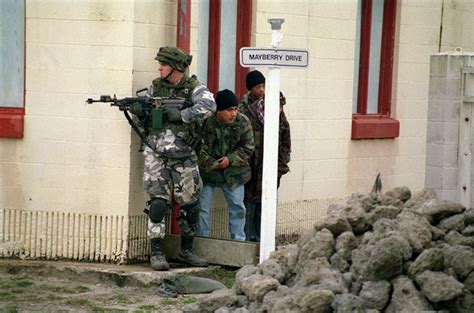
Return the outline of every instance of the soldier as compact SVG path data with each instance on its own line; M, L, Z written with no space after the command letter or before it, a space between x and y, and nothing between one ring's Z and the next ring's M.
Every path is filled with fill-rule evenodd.
M254 149L253 131L250 122L246 116L237 111L238 100L232 91L226 89L218 92L216 97L217 109L216 114L204 122L202 134L202 146L199 161L200 169L204 185L200 197L200 211L197 235L208 237L210 232L209 221L209 215L214 187L222 188L227 201L229 214L229 228L232 240L245 240L245 220L244 185L250 178L250 167L248 161Z
M250 164L252 173L251 180L245 184L246 225L245 229L247 241L260 241L261 209L263 161L264 111L264 97L265 79L262 73L256 70L248 73L246 79L246 84L249 91L242 99L239 105L239 109L248 117L252 125L254 136L255 149L253 154L250 159ZM281 178L284 174L289 172L288 164L290 160L291 148L290 126L284 112L283 107L286 103L286 99L280 91L279 141L278 156L278 174L277 187L279 187ZM259 95L261 97L256 99Z
M208 266L207 261L197 256L193 248L193 241L199 214L198 201L202 185L197 162L197 156L192 144L197 140L197 129L202 121L212 115L217 110L212 93L194 77L188 77L185 72L191 63L192 56L175 47L161 47L155 58L159 63L159 69L160 77L154 79L148 93L155 97L181 97L186 99L183 109L163 107L163 114L162 127L157 129L150 126L150 118L144 115L142 108L138 103L131 108L131 112L137 116L148 133L147 142L144 149L144 187L150 197L149 208L148 235L151 241L151 252L150 265L155 270L168 270L169 266L160 245L160 241L165 235L164 215L169 212L173 200L181 205L178 219L181 232L181 247L176 257L178 261L195 266Z

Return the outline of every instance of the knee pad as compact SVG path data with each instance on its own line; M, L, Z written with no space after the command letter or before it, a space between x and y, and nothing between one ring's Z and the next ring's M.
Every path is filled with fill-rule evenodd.
M164 221L157 223L153 223L149 218L148 223L147 234L150 239L161 239L165 237L166 233L166 226L164 222Z
M166 201L166 200L159 198L151 198L150 205L150 209L149 216L150 220L154 223L160 223L167 212L168 212L169 206Z

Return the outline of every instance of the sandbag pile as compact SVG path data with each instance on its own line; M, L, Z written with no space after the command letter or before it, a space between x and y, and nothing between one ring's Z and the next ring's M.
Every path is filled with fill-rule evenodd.
M327 217L315 225L313 229L301 236L296 244L285 246L272 253L271 257L257 266L245 266L237 272L235 287L216 291L196 303L184 307L183 312L393 312L443 311L448 312L472 312L474 305L474 210L465 208L459 204L438 199L433 189L425 189L413 196L407 187L398 187L383 194L353 194L346 205L331 205L327 211Z

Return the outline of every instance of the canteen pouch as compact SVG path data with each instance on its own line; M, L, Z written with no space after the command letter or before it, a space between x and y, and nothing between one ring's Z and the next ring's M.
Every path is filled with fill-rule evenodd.
M163 120L163 112L162 108L154 108L156 109L152 109L151 113L152 119L152 129L160 129L162 128Z

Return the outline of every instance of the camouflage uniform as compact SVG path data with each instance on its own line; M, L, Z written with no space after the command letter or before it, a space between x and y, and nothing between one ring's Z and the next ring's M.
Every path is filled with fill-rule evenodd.
M203 127L202 138L202 145L199 160L201 175L205 187L201 196L201 200L198 230L198 235L203 236L209 236L209 214L212 197L212 192L215 187L222 188L228 204L229 218L229 229L232 239L241 240L245 240L245 234L244 230L245 224L244 185L251 177L250 167L248 161L254 149L253 131L249 120L245 115L238 113L234 122L230 124L221 124L215 116L206 120ZM222 170L218 168L217 160L223 156L227 156L229 160L229 167Z
M148 139L150 145L155 148L156 152L146 145L143 153L145 157L144 166L144 186L150 197L163 199L170 203L173 199L181 205L180 227L183 235L194 236L197 219L197 212L186 212L186 205L197 203L202 184L197 163L197 156L190 143L197 138L197 132L202 120L212 115L215 110L215 105L212 93L202 84L192 77L185 77L179 84L173 85L160 78L154 80L149 92L156 97L168 97L172 96L183 97L193 102L194 106L181 110L183 122L169 122L165 119L162 128L158 130L150 129ZM163 229L160 234L154 234L155 238L163 238L165 234Z
M168 66L172 69L165 78L156 78L149 89L148 94L154 97L177 97L184 98L186 102L183 109L164 107L160 108L163 115L161 127L153 127L153 112L147 115L139 106L131 110L147 133L146 144L144 150L144 187L150 197L149 206L148 236L151 240L151 252L150 263L152 268L156 270L168 270L169 266L159 241L165 236L164 216L170 209L170 205L174 201L181 205L178 219L181 232L181 246L176 257L177 260L195 266L208 266L207 261L198 257L193 248L193 243L199 211L198 200L202 185L198 167L198 160L192 144L200 138L198 132L203 120L211 116L217 110L212 93L194 77L187 77L184 73L191 63L192 57L176 47L161 47L155 58L163 66ZM179 79L174 83L170 83L167 79L172 76L172 81Z
M249 119L244 115L239 112L235 120L232 124L220 124L214 116L205 121L202 133L202 147L200 150L199 162L201 174L204 184L216 187L220 187L225 183L232 189L250 180L251 176L250 167L248 161L254 150L254 141L252 128ZM223 156L227 156L230 162L230 166L223 170L217 170L216 160Z
M264 126L260 121L257 115L257 110L258 102L264 100L262 99L249 103L249 93L246 93L239 104L239 110L250 119L254 133L255 147L254 153L250 159L250 163L252 174L251 180L245 184L245 197L247 213L246 235L248 240L259 240L260 234L261 208L262 186L263 163ZM282 110L279 117L279 137L278 160L278 178L277 185L279 188L281 176L289 172L288 164L290 160L291 148L290 126L288 121L284 112ZM280 100L281 105L286 104L286 100L283 96Z

